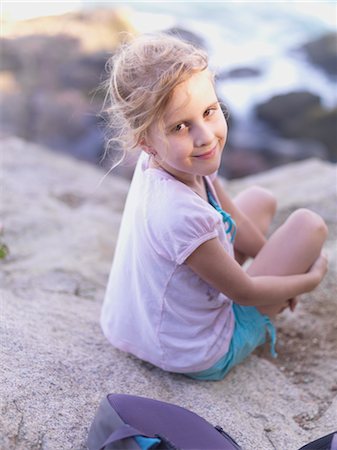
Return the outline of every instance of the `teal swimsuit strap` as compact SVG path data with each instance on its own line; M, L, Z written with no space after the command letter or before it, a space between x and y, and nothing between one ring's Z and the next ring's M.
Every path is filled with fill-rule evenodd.
M213 196L208 187L206 180L205 179L205 183L208 201L221 215L223 219L223 221L227 227L225 231L226 231L227 234L231 234L231 241L233 244L235 237L237 228L236 224L234 220L229 213L225 212L219 205Z

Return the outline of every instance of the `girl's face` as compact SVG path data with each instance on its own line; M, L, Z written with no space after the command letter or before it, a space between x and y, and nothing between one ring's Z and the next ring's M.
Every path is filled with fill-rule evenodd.
M212 79L208 69L194 74L187 80L178 85L174 90L171 98L164 112L164 132L160 130L156 123L151 126L146 144L142 147L149 153L154 154L154 160L158 165L184 183L192 186L200 182L200 177L212 174L219 168L222 152L227 136L227 125L216 95Z

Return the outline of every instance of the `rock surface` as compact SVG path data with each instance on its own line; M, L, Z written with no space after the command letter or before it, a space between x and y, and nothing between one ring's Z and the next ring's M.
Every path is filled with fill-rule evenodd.
M0 448L8 450L51 450L84 449L87 432L100 400L109 392L132 393L172 402L191 409L214 424L219 424L239 442L245 450L294 450L311 440L333 431L337 422L336 398L337 378L335 363L337 357L335 312L337 304L335 281L336 273L336 167L330 163L314 160L298 163L227 184L229 191L234 194L252 183L269 187L278 196L280 209L275 221L275 227L295 208L304 206L319 211L328 223L330 234L325 248L330 257L330 272L318 290L305 296L294 314L286 314L277 321L279 334L277 362L258 351L236 368L222 382L199 382L162 371L112 348L103 336L99 326L99 314L115 245L124 201L128 190L128 181L114 176L104 178L104 172L85 163L58 155L15 138L5 138L1 144L4 153L2 164L2 214L4 229L1 239L9 248L9 256L1 262L1 317Z
M271 125L285 138L299 140L307 139L324 145L327 151L329 161L337 162L337 137L336 133L337 115L337 107L331 108L323 107L320 97L307 91L296 91L285 94L275 95L265 102L256 106L255 110L258 117ZM303 151L306 151L306 146L303 142Z
M333 32L320 37L303 45L301 49L306 53L308 58L315 64L319 67L326 71L328 74L336 76L337 74L337 33Z
M17 22L4 22L2 26L3 36L0 49L0 131L61 151L92 162L98 163L104 151L104 138L100 127L102 123L101 111L105 94L99 86L106 77L105 64L121 42L121 32L134 34L135 31L123 9L108 9L104 8L85 12L70 13L58 16L43 17Z

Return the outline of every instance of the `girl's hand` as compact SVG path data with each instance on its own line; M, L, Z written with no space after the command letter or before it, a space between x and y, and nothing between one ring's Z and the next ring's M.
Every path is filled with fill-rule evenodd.
M326 256L322 253L320 255L314 263L309 270L309 273L315 275L315 287L321 282L327 272L328 268L328 261Z
M312 273L317 275L317 280L315 286L316 286L321 282L327 271L328 264L327 257L323 254L321 254L317 259L309 270L309 273ZM293 313L298 303L298 297L294 297L288 300L288 307Z
M282 307L279 311L278 313L280 313L287 309L288 307L293 313L295 309L298 302L298 298L296 297L295 297L288 300L284 303Z
M294 312L295 309L298 303L298 298L296 297L294 297L288 300L288 306L291 311Z

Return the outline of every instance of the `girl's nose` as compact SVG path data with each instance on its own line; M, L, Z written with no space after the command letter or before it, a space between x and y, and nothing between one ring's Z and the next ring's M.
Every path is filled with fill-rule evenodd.
M201 147L206 146L212 144L213 140L213 133L209 125L207 124L201 124L196 127L194 131L194 143L196 147Z

